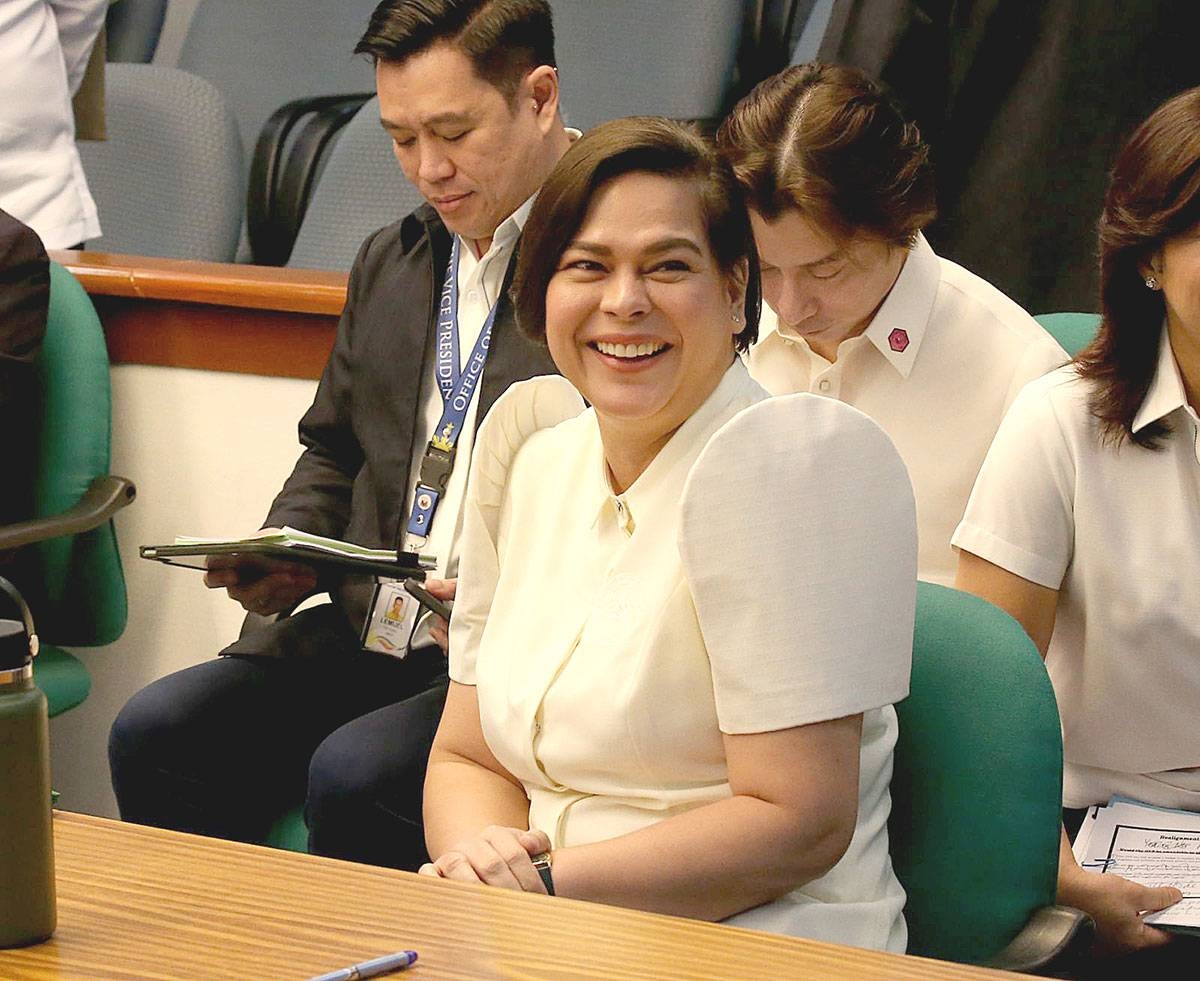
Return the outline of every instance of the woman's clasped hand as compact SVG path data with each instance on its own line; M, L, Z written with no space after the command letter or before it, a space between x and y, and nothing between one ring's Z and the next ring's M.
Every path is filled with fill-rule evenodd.
M422 865L418 874L501 887L513 890L546 894L546 888L532 861L533 857L550 851L551 843L545 832L509 827L488 826L479 835L456 844L440 854L436 861Z

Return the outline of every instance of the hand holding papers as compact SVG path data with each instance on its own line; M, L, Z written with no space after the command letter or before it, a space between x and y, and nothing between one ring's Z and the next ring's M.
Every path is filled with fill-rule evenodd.
M1090 808L1073 846L1074 856L1084 870L1113 874L1149 887L1175 887L1182 891L1184 899L1166 909L1143 916L1143 922L1163 929L1200 935L1200 813L1158 808L1114 797L1107 806Z
M203 579L205 586L211 589L226 588L230 598L242 605L245 610L269 617L292 609L307 596L318 591L318 572L312 565L255 555L230 554L207 556L207 569Z

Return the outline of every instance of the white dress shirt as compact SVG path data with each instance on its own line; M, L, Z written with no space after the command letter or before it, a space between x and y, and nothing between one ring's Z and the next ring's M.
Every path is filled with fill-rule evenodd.
M1157 452L1124 440L1119 447L1102 443L1099 424L1086 405L1090 387L1068 366L1028 385L997 432L953 544L1030 581L1059 591L1055 624L1046 659L1059 704L1064 736L1064 805L1088 806L1120 793L1160 805L1200 809L1200 737L1195 718L1200 701L1200 451L1196 415L1189 403L1164 329L1155 378L1133 422L1136 432L1155 420L1167 419L1173 431Z
M498 302L509 263L536 196L526 200L517 211L497 227L488 252L477 258L469 243L459 240L458 276L458 322L459 370L464 369L493 306ZM433 575L440 578L456 576L458 563L457 546L462 524L462 504L467 484L478 411L478 394L471 399L456 445L455 463L426 541L418 546L409 538L405 548L437 557L437 565ZM420 438L414 451L402 520L407 524L426 446L436 431L444 408L442 395L433 372L427 372L422 380L420 395Z
M838 399L865 412L889 434L908 470L916 495L919 536L919 575L925 580L952 586L957 560L949 543L992 437L1012 399L1026 382L1067 361L1067 354L1025 311L988 283L958 265L937 256L920 234L895 284L864 333L841 343L834 364L825 360L765 307L759 338L747 358L752 376L774 395L805 391Z
M0 4L0 207L33 228L48 249L64 248L101 235L96 207L89 191L75 143L74 117L70 99L81 83L92 46L103 23L109 0L3 0Z
M772 401L736 360L711 396L677 431L638 479L620 496L611 491L596 417L564 379L542 378L515 385L497 402L479 432L468 495L458 598L451 627L451 677L476 687L483 731L491 752L522 783L530 800L530 826L545 830L556 849L617 837L731 795L722 734L771 731L864 713L856 832L846 854L828 873L765 905L729 918L738 925L877 948L904 949L903 892L890 867L886 826L896 719L892 703L907 695L915 595L915 520L910 486L898 456L878 427L846 405L805 395ZM763 514L747 504L765 493L800 503Z

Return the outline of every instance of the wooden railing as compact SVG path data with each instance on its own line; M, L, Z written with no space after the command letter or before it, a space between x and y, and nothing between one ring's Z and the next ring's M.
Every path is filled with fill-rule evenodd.
M343 273L245 265L211 263L92 252L59 251L50 254L80 280L95 304L105 330L113 364L144 364L309 379L319 378L331 348L338 318L345 300L347 276Z

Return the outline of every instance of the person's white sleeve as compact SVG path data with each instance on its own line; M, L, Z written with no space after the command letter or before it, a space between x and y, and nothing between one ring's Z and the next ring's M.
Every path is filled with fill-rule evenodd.
M584 401L570 383L558 376L544 376L513 384L493 405L476 434L464 507L458 583L449 632L449 677L462 684L474 685L477 653L486 625L499 576L498 544L500 520L510 469L521 446L538 430L549 428L584 411Z
M1073 553L1075 464L1060 412L1071 404L1057 405L1069 377L1060 371L1029 384L1016 399L1000 425L973 488L963 518L952 538L952 546L972 553L1024 579L1052 589L1059 589Z
M710 660L719 725L726 734L771 731L847 716L897 702L908 693L915 608L917 537L913 493L905 467L889 438L866 415L836 400L803 394L767 399L739 413L713 436L693 467L684 490L679 549Z
M92 48L105 21L109 0L47 0L55 18L66 70L70 92L73 96L80 88Z

